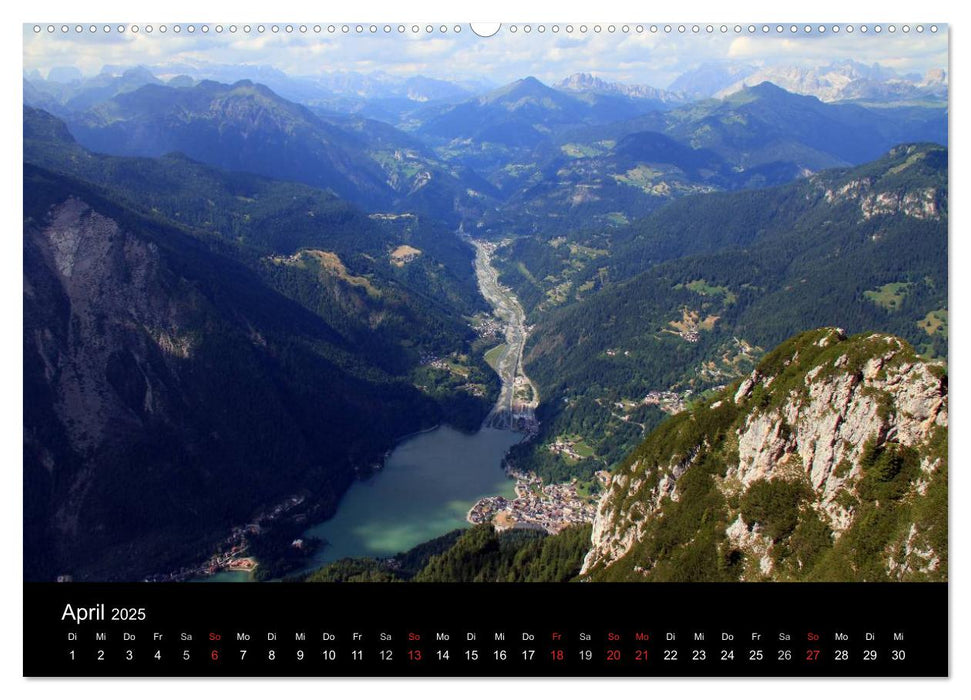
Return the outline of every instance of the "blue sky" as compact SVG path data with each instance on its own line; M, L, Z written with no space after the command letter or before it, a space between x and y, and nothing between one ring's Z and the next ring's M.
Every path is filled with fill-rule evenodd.
M555 35L547 24L543 34L535 23L527 34L522 24L514 34L506 25L495 37L477 38L464 24L460 33L421 32L398 34L396 24L388 35L379 24L375 34L354 31L329 33L325 24L320 34L278 31L258 34L253 24L251 33L215 34L213 23L208 34L156 30L119 33L115 24L110 33L88 31L61 33L59 24L53 34L33 32L33 25L24 25L24 68L45 73L54 66L75 66L88 75L96 74L106 65L172 66L172 73L180 73L179 66L193 66L204 72L206 65L271 65L293 76L339 71L384 72L406 76L418 74L444 79L484 79L498 85L529 75L553 83L575 72L590 72L609 80L666 87L680 74L705 63L720 62L762 65L776 64L814 66L845 59L884 65L905 73L947 68L947 27L933 33L874 31L806 36L801 30L793 35L787 26L780 35L773 24L769 33L728 32L698 33L651 33L648 25L638 34L633 24L625 35L618 24L612 34L605 23L600 33L566 32L563 24Z

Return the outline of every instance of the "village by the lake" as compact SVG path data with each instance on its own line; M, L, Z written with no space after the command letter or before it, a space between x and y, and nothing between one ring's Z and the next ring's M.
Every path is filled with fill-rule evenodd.
M471 524L491 523L498 532L515 528L543 530L553 535L573 524L592 522L596 512L596 498L579 492L576 478L569 483L545 484L541 478L532 473L508 469L507 474L516 481L514 500L500 496L493 496L480 499L468 512L467 519ZM595 474L602 489L609 485L610 475L605 471L600 471Z

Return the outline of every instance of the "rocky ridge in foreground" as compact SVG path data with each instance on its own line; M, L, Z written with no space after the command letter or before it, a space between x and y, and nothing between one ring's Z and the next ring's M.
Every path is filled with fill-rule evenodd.
M616 471L599 505L581 578L598 580L945 580L947 576L947 376L944 364L921 361L906 342L885 334L862 334L848 339L840 329L826 328L798 335L767 355L751 375L705 403L662 424Z

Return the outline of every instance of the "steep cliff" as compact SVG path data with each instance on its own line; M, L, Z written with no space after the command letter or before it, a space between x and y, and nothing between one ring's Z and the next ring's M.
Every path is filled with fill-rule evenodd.
M862 334L848 339L840 329L826 328L797 335L767 355L751 375L708 401L663 423L615 472L599 507L581 577L597 580L941 580L947 578L947 378L944 364L920 361L906 341L884 334Z
M265 285L255 273L170 224L136 214L92 186L30 166L24 166L24 504L25 578L33 581L67 573L80 580L136 579L206 557L229 530L296 493L312 494L325 515L353 480L356 468L374 463L399 435L431 425L438 416L432 400L356 357L353 346L323 320Z

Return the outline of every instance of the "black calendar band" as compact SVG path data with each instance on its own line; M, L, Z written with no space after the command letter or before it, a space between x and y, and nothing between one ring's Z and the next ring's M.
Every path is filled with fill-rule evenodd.
M24 676L295 676L318 677L419 676L749 676L947 676L947 584L382 584L24 584Z

